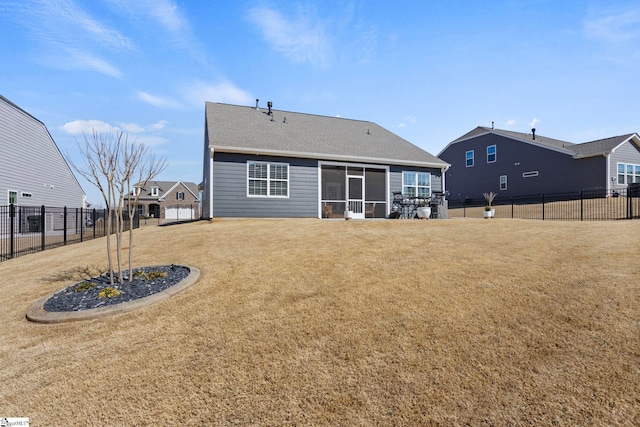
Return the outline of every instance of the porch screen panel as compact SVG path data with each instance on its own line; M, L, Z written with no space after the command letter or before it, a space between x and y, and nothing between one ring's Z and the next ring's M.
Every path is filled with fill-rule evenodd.
M386 207L386 171L383 169L378 169L366 168L365 173L365 217L370 218L385 218L387 210Z
M323 165L321 168L321 180L322 218L336 218L342 216L346 207L346 166L337 166Z

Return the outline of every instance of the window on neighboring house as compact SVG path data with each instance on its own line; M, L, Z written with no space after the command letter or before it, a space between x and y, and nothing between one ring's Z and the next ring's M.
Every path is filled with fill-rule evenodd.
M474 150L470 150L465 153L466 160L466 167L470 167L474 166Z
M26 198L30 198L32 197L32 193L24 192L22 192L21 195L21 197Z
M617 163L617 183L620 185L626 185L634 183L640 183L640 165L629 164L621 163Z
M8 193L8 203L10 204L14 204L14 205L18 203L18 192L9 190Z
M184 200L185 196L185 193L183 192L177 192L176 195L176 199L179 200Z
M500 177L500 190L507 190L507 175L503 175L501 176Z
M431 194L431 174L427 172L423 172L403 171L403 195L407 197L429 198Z
M539 175L538 171L528 171L530 172L525 172L522 174L523 178L534 177L538 176Z
M247 164L247 196L275 197L288 197L289 179L289 165L285 163L280 163L258 162L249 161Z
M159 188L157 187L152 187L151 194L151 196L155 197L159 195Z
M496 162L496 145L492 145L487 147L487 163L491 163Z
M137 205L137 212L139 216L143 216L145 211L144 206L145 205Z

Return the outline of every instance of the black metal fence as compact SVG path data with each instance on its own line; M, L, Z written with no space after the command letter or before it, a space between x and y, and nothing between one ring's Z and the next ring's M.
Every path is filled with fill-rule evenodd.
M596 221L634 219L640 219L640 185L634 184L627 189L615 191L599 190L564 193L531 195L527 196L496 197L491 206L495 209L494 218L509 218L551 220L582 221ZM458 198L448 197L448 214L450 218L460 217L483 218L487 202L483 199Z
M22 206L11 205L7 206L0 206L0 262L23 255L33 253L60 246L79 242L105 236L107 232L107 220L108 210L59 207L31 206ZM139 217L135 215L132 222L125 213L124 229L139 228ZM113 224L110 234L115 233L115 220Z

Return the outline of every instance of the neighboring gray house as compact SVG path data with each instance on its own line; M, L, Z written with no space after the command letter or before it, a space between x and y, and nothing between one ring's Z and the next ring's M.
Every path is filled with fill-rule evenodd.
M47 206L75 208L85 207L85 194L57 146L43 123L4 97L0 95L0 205L39 206L43 205Z
M206 102L205 108L205 126L202 210L204 218L223 217L301 217L334 218L343 217L347 206L355 218L384 218L389 215L394 192L402 192L408 196L429 197L433 192L444 192L443 172L447 170L448 164L378 125L371 122L276 110L263 108Z
M447 189L451 194L452 199L462 198L481 199L484 192L495 192L500 197L558 193L591 190L605 190L608 194L625 193L628 184L640 182L640 137L634 133L578 144L537 135L534 128L529 134L483 127L478 127L448 144L438 157L452 165L446 174Z
M192 182L172 181L150 181L143 187L136 185L134 191L139 191L139 196L136 211L140 216L171 220L187 220L200 218L200 201L198 185Z

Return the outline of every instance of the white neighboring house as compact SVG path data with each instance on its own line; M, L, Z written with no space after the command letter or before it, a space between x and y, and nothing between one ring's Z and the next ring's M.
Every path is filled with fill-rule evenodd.
M42 206L77 208L84 208L86 196L78 181L43 123L4 97L0 95L0 206L12 204L20 206Z

